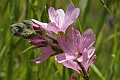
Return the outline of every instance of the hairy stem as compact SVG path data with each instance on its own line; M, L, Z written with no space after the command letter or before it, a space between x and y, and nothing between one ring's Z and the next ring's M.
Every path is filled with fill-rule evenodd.
M77 59L76 62L78 63L82 70L82 76L84 79L85 80L89 80L89 76L81 62L80 63Z

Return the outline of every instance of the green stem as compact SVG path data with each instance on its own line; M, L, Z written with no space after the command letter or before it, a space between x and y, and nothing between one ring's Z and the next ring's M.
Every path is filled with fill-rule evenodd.
M105 0L100 0L104 7L110 14L119 25L120 25L115 17L115 15L114 17L111 11L110 11L104 1Z

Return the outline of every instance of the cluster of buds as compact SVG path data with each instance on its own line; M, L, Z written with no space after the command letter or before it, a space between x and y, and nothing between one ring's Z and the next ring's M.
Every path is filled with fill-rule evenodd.
M50 45L54 43L57 43L57 41L50 36L49 35L44 28L43 28L36 24L31 20L25 20L21 23L13 24L11 25L13 34L11 35L22 37L26 39L32 39L28 42L31 44L35 45L37 47L44 47Z
M94 34L93 33L92 29L87 29L81 36L80 32L72 27L70 27L69 32L69 38L67 37L66 32L66 31L68 28L77 18L79 16L80 10L79 8L75 8L73 4L69 4L67 9L65 14L62 9L60 9L56 10L52 7L49 8L48 11L51 22L47 23L43 23L38 21L34 19L29 20L25 20L21 23L13 24L11 25L12 29L13 35L22 37L26 39L30 39L29 42L31 44L37 47L39 47L44 54L36 59L33 59L32 61L37 63L38 64L44 61L52 56L55 56L55 60L59 63L63 64L65 67L70 68L76 71L82 75L84 79L89 80L87 72L90 65L95 61L96 57L96 55L93 55L95 49L93 46L94 43L96 39ZM58 37L54 37L54 34L58 35L56 36ZM73 80L72 78L70 79ZM75 80L76 80L76 78L74 79ZM74 75L73 77L74 78Z

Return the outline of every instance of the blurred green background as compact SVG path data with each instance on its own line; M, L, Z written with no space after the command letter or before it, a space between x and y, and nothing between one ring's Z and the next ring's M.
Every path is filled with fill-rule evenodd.
M83 78L76 72L70 69L68 69L64 67L56 62L55 63L54 57L49 58L49 59L41 64L37 64L33 62L30 60L38 57L42 54L39 49L35 49L32 45L28 44L28 40L23 39L19 37L12 36L11 34L11 30L10 26L11 24L21 22L26 19L31 19L33 18L43 22L47 22L49 21L47 12L48 8L52 6L56 9L61 8L65 11L69 3L74 3L75 7L79 7L81 11L79 17L72 25L74 27L82 32L86 30L88 28L92 28L97 38L95 45L94 45L96 49L95 54L97 55L97 59L94 64L90 67L89 72L90 76L90 80L120 80L120 0L103 0L91 0L0 0L0 80L70 80L70 76L73 72L78 78L78 80L83 80Z

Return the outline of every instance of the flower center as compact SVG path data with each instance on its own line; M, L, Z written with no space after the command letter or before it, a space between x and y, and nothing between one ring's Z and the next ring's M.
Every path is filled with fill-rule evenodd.
M76 52L74 56L76 56L78 58L82 56L82 53L78 52L77 53Z

